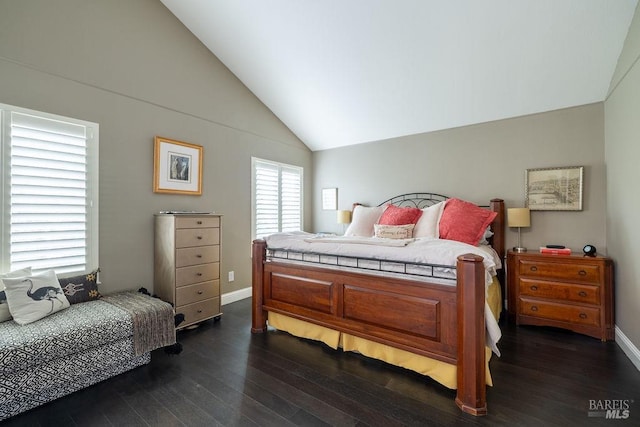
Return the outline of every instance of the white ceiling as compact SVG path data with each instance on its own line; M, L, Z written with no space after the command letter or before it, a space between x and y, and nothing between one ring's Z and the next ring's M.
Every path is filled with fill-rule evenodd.
M638 0L227 0L161 0L260 100L313 151L461 126L596 102L604 100Z

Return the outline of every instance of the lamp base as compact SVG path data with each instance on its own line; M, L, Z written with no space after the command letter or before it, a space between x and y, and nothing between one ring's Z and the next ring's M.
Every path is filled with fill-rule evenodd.
M518 253L527 252L527 248L523 247L513 247L513 251Z

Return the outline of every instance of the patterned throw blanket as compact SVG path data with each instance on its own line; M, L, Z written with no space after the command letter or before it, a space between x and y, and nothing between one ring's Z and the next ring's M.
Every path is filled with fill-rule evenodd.
M173 306L159 299L137 292L124 292L104 296L100 299L128 312L131 315L133 323L133 330L134 348L136 357L158 348L168 346L176 343L176 337Z

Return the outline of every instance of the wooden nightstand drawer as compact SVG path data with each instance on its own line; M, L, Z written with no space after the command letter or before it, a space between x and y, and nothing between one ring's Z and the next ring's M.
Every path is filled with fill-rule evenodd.
M569 323L586 325L600 327L600 308L589 307L578 305L567 305L547 301L524 298L520 298L520 314L523 315L537 317Z
M599 286L589 285L570 284L566 283L538 280L520 277L519 295L526 295L541 298L554 299L592 304L596 305L600 304L600 290Z
M601 276L600 266L595 264L562 263L538 261L538 260L524 260L519 260L519 272L520 276L535 277L554 279L566 280L574 282L599 284Z
M509 319L519 325L551 326L568 329L606 341L614 339L615 318L614 313L614 281L613 262L610 258L603 256L586 257L581 255L556 255L531 252L519 253L510 250L507 254L507 283L508 313Z

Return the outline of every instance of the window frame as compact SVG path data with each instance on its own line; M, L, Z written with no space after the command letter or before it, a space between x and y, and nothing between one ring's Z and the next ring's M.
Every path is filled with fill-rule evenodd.
M257 214L256 210L257 206L257 168L260 163L272 166L278 168L278 231L282 231L282 178L283 170L298 171L300 180L300 195L299 230L302 230L304 226L304 167L278 162L256 157L251 157L251 234L252 240L257 238Z
M17 113L86 127L86 210L85 268L81 270L77 268L66 268L62 266L53 268L59 276L90 271L99 266L99 124L83 120L40 111L6 104L0 103L0 163L2 170L0 177L0 238L0 272L8 272L11 268L11 197L10 193L11 187L11 113ZM49 268L34 269L35 273Z

